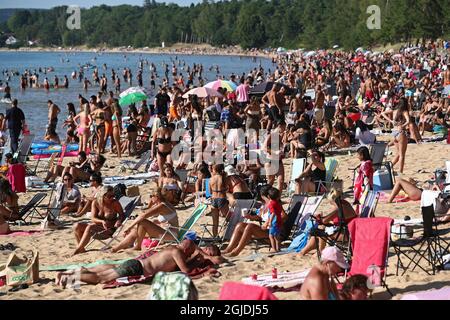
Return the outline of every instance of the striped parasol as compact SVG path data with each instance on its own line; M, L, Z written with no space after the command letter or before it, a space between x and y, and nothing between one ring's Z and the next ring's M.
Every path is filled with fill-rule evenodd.
M231 81L223 80L220 79L209 83L204 86L205 87L213 89L217 91L220 88L225 88L229 92L235 91L237 87L237 85Z

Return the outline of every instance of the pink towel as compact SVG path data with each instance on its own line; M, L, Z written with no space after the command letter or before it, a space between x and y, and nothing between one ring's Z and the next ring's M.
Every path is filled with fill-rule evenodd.
M227 282L223 284L221 290L219 300L278 300L276 296L271 293L268 288L263 287L259 286L248 285L240 283L234 282Z
M13 191L19 193L26 192L25 179L26 174L26 170L24 165L19 163L20 164L13 164L9 166L7 174L8 181L10 182Z

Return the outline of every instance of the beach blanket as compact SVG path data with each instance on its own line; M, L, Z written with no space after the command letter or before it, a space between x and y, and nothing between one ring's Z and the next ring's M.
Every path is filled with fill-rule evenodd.
M13 237L22 236L30 236L36 234L42 233L44 231L40 230L31 230L27 231L13 231L7 234L4 234L0 235L0 237L3 236Z
M106 186L114 186L118 184L123 184L128 187L129 186L137 186L145 184L147 182L144 180L119 180L117 181L105 181L102 183Z
M407 195L403 194L400 194L395 197L393 202L396 203L403 203L407 202L412 201ZM380 192L380 196L379 201L383 203L387 203L389 199L389 195L384 192Z
M125 259L123 260L99 260L92 263L67 264L50 266L40 266L40 271L58 271L71 270L75 270L81 268L81 267L86 268L90 268L101 265L112 264L120 264L128 260L129 259Z
M273 279L271 274L263 275L257 275L257 280L253 280L252 277L247 277L242 279L242 282L246 284L267 287L283 287L288 288L297 286L302 284L307 276L311 269L301 270L303 271L288 272L278 273L277 279Z
M143 180L154 179L159 177L159 172L151 172L149 173L144 173L126 176L121 176L105 177L103 181L106 183L121 182L129 180Z

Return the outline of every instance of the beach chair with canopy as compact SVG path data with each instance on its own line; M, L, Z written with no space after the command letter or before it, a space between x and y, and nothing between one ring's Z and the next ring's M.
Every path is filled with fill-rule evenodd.
M411 266L413 272L417 267L429 275L434 275L437 269L443 266L443 255L448 248L444 248L442 245L443 241L440 236L440 232L437 227L438 223L436 221L434 209L433 205L421 208L423 223L422 235L411 239L403 239L400 234L400 239L391 242L391 244L397 257L396 275L398 275L399 269L402 268L403 272L402 277ZM421 264L422 260L426 261L431 268L431 272L422 265ZM408 262L406 266L403 262L402 257L406 258Z
M393 296L386 283L390 241L391 227L394 219L383 217L369 219L357 218L351 221L348 226L351 242L351 248L352 254L351 267L348 273L348 276L360 274L368 276L369 280L373 286L381 285L387 289L388 293Z
M114 241L118 241L117 238L127 222L140 200L140 196L134 197L130 197L122 196L119 201L123 209L124 213L124 219L121 226L117 229L111 237L105 239L104 234L110 230L101 231L93 235L91 240L86 247L90 246L93 242L98 241L104 245L100 250L105 250L111 247L111 245Z
M291 176L288 188L288 194L290 195L294 193L295 191L295 186L296 182L295 181L303 172L305 168L306 163L306 159L305 158L302 158L298 159L293 159L293 161L291 167Z

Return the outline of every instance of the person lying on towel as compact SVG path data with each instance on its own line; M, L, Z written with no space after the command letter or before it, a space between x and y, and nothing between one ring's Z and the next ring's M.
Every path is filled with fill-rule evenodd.
M128 260L119 265L102 265L87 269L82 267L80 272L78 269L68 273L62 272L58 273L54 282L64 288L68 285L73 284L78 280L85 283L95 285L100 283L105 284L119 278L134 276L149 276L154 275L158 272L173 272L179 270L185 273L189 273L190 269L187 264L189 259L196 250L196 246L192 240L183 240L179 245L167 247L163 250L141 260L134 259Z

